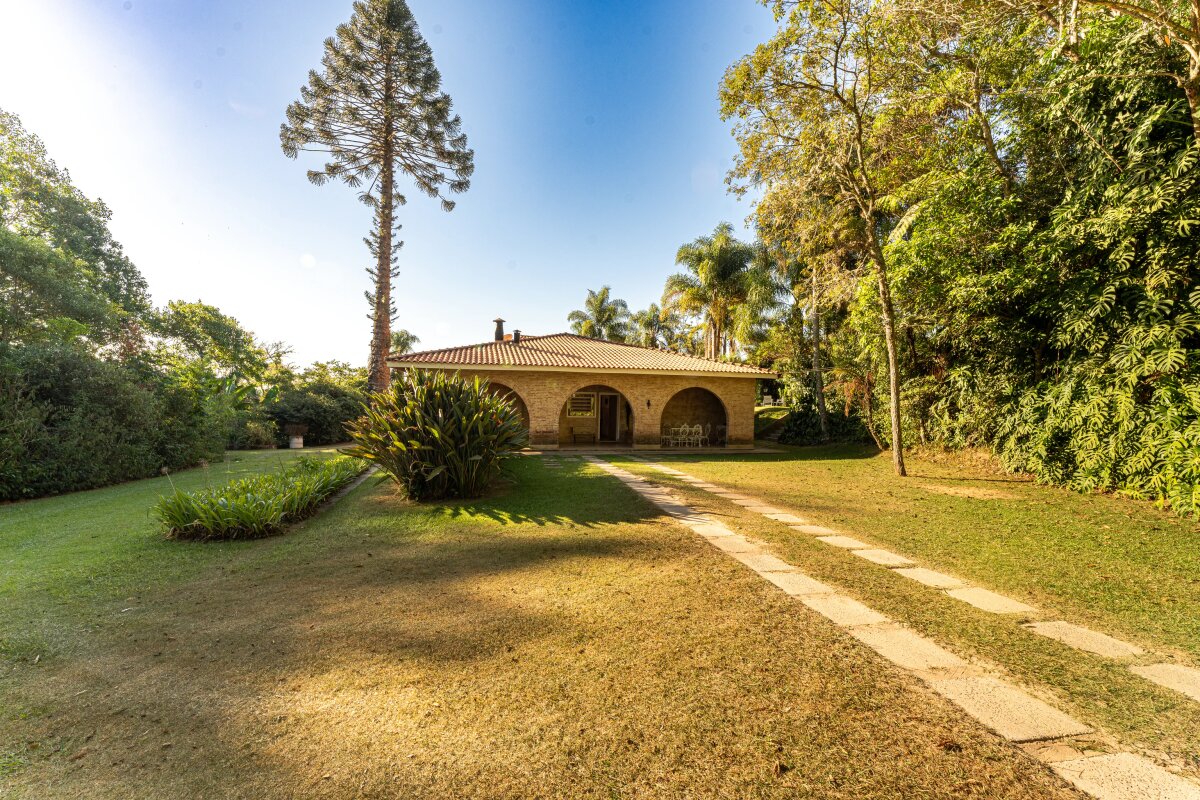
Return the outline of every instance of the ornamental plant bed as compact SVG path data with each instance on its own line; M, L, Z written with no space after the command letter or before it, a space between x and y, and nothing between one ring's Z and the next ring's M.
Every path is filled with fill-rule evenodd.
M258 538L279 532L284 526L310 515L320 504L363 472L368 465L362 460L347 455L323 461L302 458L281 473L258 475L233 481L223 486L192 492L178 491L160 498L154 512L162 523L169 538L202 541Z
M509 400L491 391L486 381L443 372L410 370L394 383L389 391L375 394L361 417L346 426L355 444L346 452L373 462L399 486L407 497L416 501L481 497L499 476L505 463L515 457L528 443L528 434L519 412Z

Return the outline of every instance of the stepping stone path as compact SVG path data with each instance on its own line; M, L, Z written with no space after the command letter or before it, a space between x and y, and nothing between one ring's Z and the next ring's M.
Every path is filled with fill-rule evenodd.
M969 587L946 590L948 595L985 611L1000 614L1031 614L1036 613L1036 609L1028 605L983 588Z
M1063 621L1029 623L1026 627L1040 634L1057 640L1067 645L1105 657L1118 660L1128 660L1141 655L1145 652L1142 648L1089 629Z
M966 584L958 578L921 567L908 568L895 570L896 573L931 587L944 589L964 587Z
M902 556L883 549L860 549L852 551L853 554L866 560L879 565L891 567L896 567L911 566L913 562Z
M1200 701L1200 670L1176 664L1163 663L1144 666L1131 667L1133 672L1148 680L1186 695L1196 701Z
M1087 726L977 664L973 664L767 552L763 545L733 531L716 519L696 511L672 493L595 456L583 456L585 460L613 476L713 545L825 618L896 666L909 670L927 686L1006 739L1019 744L1077 788L1100 800L1200 800L1200 787L1141 756L1124 752L1080 751L1066 742L1092 733ZM992 613L1034 615L1035 608L944 574L916 566L903 556L879 549L821 526L794 524L789 528L820 536L817 540L844 548L869 561L895 568L896 573ZM1066 622L1033 622L1026 629L1107 658L1129 659L1144 652L1134 645ZM1200 701L1200 671L1174 663L1130 667L1135 673ZM765 506L759 500L734 493L716 491L719 495L745 506ZM634 457L660 471L680 477L686 473ZM771 515L794 516L765 505Z

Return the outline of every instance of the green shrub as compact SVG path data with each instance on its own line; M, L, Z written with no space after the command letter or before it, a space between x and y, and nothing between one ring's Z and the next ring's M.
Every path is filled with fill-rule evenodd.
M374 462L397 482L411 499L422 500L450 497L474 497L483 494L500 473L504 461L526 446L528 437L520 412L507 400L489 393L486 380L470 380L440 371L409 371L393 384L392 391L375 394L365 414L347 426L355 445L346 452Z
M189 493L178 491L161 498L154 511L170 538L205 541L258 538L278 532L283 526L306 516L333 493L349 483L367 467L362 460L345 455L326 460L302 458L281 473L266 474L235 480L223 486Z
M278 431L284 431L287 425L305 425L305 445L312 446L341 443L348 441L347 424L360 415L365 394L332 385L315 383L301 386L281 392L277 398L266 406L265 413L274 423Z
M85 350L69 345L43 343L18 346L0 345L0 502L94 488L155 475L163 467L175 470L222 457L228 420L225 401L155 370L100 359Z
M863 442L870 441L870 435L857 416L845 414L842 409L827 407L828 436L821 436L820 421L814 398L810 395L801 398L791 410L783 425L778 441L785 444L802 445L812 445L830 442Z
M277 446L279 437L279 430L274 420L263 417L260 413L243 411L236 415L229 437L229 448L238 450L272 448Z

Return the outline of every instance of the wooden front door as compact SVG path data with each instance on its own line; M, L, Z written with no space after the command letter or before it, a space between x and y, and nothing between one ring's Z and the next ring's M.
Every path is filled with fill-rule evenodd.
M613 394L599 394L599 441L612 442L617 441L618 431L618 396Z

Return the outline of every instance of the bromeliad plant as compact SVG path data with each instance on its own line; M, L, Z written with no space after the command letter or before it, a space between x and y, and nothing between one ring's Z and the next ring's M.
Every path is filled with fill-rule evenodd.
M366 463L355 457L341 456L326 460L302 458L281 473L257 475L233 481L223 486L188 493L177 490L171 495L160 498L155 511L170 538L202 541L258 538L278 532L283 526L306 516L333 493L349 483L366 469Z
M373 462L401 486L408 497L418 501L452 497L475 497L483 494L500 473L504 461L526 446L529 438L520 414L509 401L490 392L486 381L478 378L470 380L440 371L409 371L387 391L373 395L363 416L346 426L355 444L345 452Z

